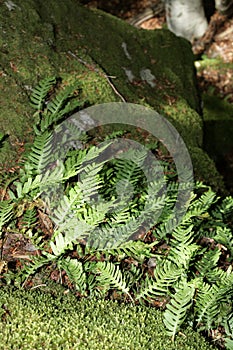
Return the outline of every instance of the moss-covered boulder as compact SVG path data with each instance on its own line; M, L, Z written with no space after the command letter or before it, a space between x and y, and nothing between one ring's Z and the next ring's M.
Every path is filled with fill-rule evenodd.
M91 10L80 6L78 2L71 0L63 2L52 0L45 2L41 0L27 0L23 2L19 0L0 2L0 20L1 24L0 41L0 63L1 67L0 76L0 104L1 108L0 131L10 136L1 151L1 166L4 170L9 169L8 161L17 158L15 153L22 151L25 141L30 141L33 122L33 111L28 102L28 98L33 87L42 79L49 76L54 76L62 78L62 84L78 84L80 91L78 98L82 99L85 104L91 105L114 101L123 101L136 103L151 107L169 119L179 132L188 146L193 162L195 174L199 179L207 181L215 187L221 185L221 181L213 163L202 149L203 136L202 131L202 119L198 113L200 109L200 102L196 85L195 72L193 62L193 56L190 45L186 40L176 37L167 30L161 30L151 31L139 30L112 16L96 10ZM10 167L14 167L13 161Z

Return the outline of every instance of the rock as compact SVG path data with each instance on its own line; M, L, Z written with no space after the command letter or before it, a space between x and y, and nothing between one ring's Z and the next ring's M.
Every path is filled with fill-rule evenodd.
M152 108L167 118L177 129L186 143L192 158L197 178L207 181L215 187L221 187L221 180L212 162L202 149L202 119L200 115L200 100L196 82L194 59L191 49L191 45L184 39L179 38L167 30L157 30L153 31L139 30L120 20L101 11L88 9L71 0L60 2L53 0L46 2L39 0L29 0L23 3L19 0L1 2L0 7L0 21L1 25L0 40L1 53L0 58L1 69L0 74L0 100L1 110L0 131L9 135L9 139L1 150L1 168L7 172L7 163L11 160L11 167L17 164L16 155L26 142L30 142L32 138L33 110L29 104L29 95L34 86L42 79L49 76L54 76L62 78L62 84L77 84L81 91L78 97L89 105L117 101L122 101L141 104ZM208 177L204 170L208 168Z

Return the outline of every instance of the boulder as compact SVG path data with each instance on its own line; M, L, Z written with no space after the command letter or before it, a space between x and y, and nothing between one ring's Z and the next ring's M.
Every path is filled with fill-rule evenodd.
M189 42L164 29L152 31L140 30L119 19L98 10L92 10L84 7L74 0L67 0L63 2L52 0L45 2L41 0L13 1L8 0L0 3L0 21L1 25L0 40L0 104L1 108L0 131L9 136L0 151L0 166L4 172L16 166L19 153L23 150L25 143L30 143L33 137L33 111L29 103L30 93L41 79L51 76L61 77L62 85L77 84L80 88L79 98L88 106L102 103L122 101L139 104L152 108L168 119L178 131L188 147L193 163L196 178L207 182L217 188L223 184L213 162L202 149L203 137L203 124L201 115L200 100L196 82L196 74L194 66L194 58Z

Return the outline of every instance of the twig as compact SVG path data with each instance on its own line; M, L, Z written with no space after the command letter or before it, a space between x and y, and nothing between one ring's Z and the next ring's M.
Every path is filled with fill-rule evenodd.
M40 287L44 287L45 286L46 287L48 285L44 284L40 284L35 286L34 286L30 288L30 290L35 289Z
M95 67L94 67L82 59L80 58L75 54L69 50L68 53L69 54L76 59L82 64L89 69L91 68L96 72L101 73L99 69ZM124 98L116 88L112 82L111 82L110 78L114 78L107 75L108 74L103 73L104 78L106 79L111 87L115 93L117 95L118 95L123 102L126 102L125 98ZM105 70L101 67L103 71Z

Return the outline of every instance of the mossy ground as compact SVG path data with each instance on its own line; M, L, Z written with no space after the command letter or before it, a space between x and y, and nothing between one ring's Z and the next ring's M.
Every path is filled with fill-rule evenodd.
M162 318L162 312L150 307L120 304L115 301L98 300L91 298L78 300L73 294L55 286L49 287L40 287L34 291L17 290L7 287L0 289L0 313L1 317L0 328L1 336L0 349L4 350L13 349L42 349L46 349L113 350L162 350L166 349L201 350L207 350L214 349L202 336L188 328L184 328L173 343L165 333Z

